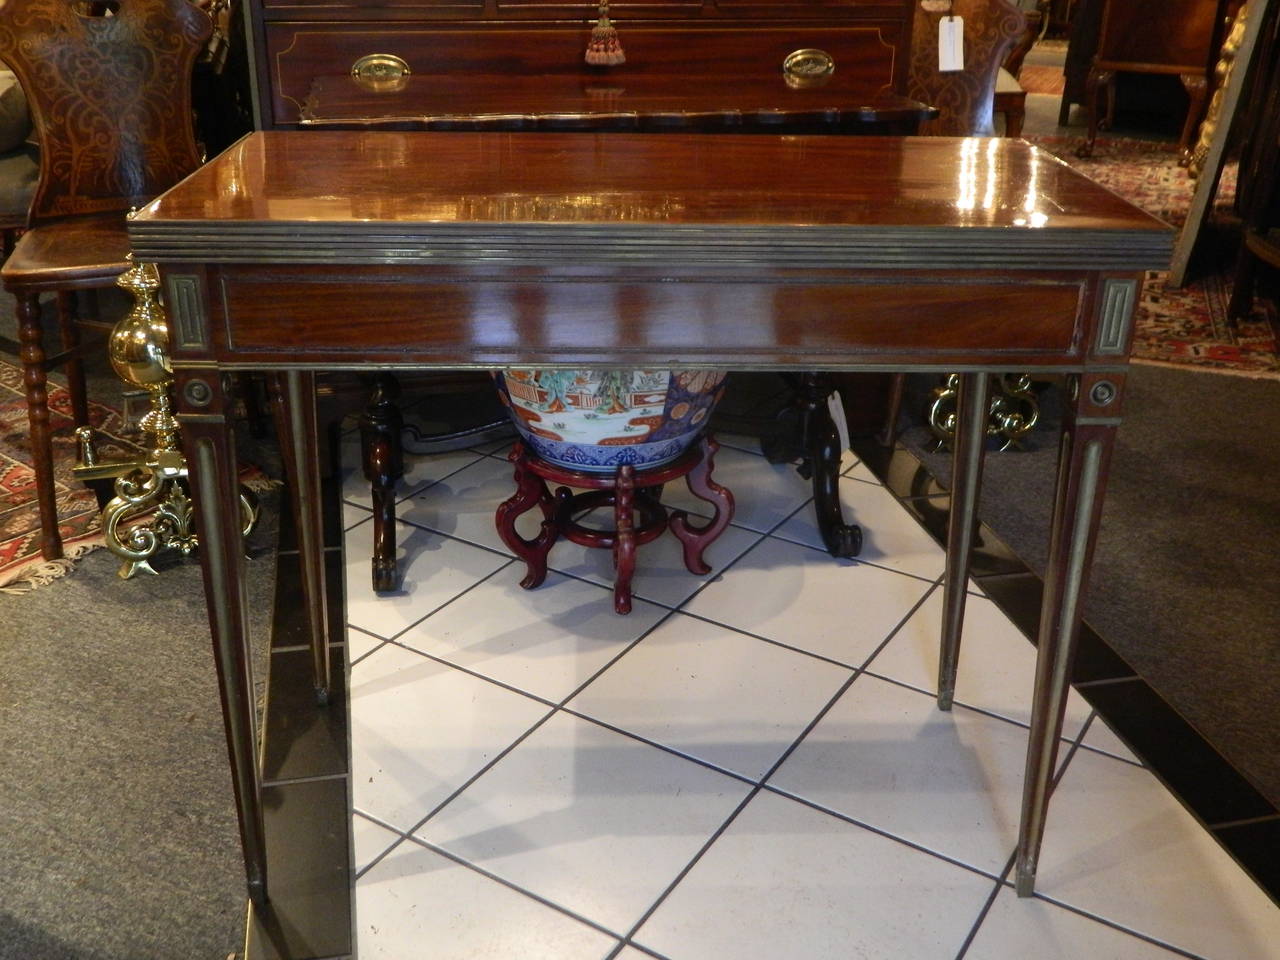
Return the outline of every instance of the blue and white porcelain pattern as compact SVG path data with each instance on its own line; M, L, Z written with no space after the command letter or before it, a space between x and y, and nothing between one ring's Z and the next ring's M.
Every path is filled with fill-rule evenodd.
M682 370L629 368L579 369L513 368L494 373L495 383L524 442L542 459L566 468L605 473L629 463L637 468L657 466L678 458L702 432L723 392L724 372L699 369Z

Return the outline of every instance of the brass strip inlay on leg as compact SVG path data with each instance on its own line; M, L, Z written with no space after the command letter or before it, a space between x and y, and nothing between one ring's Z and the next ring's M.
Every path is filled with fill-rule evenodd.
M1104 283L1102 308L1100 314L1098 337L1095 352L1100 355L1123 355L1128 338L1137 294L1137 282L1133 280L1109 279Z

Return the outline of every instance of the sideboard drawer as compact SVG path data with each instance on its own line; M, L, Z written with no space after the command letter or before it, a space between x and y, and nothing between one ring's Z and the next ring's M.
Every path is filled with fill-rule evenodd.
M490 23L325 23L275 22L267 24L266 35L274 124L296 124L316 78L346 75L360 58L373 54L389 54L405 61L413 75L444 76L464 88L468 78L520 77L524 93L535 88L539 77L576 77L624 86L628 78L668 77L695 84L702 78L768 78L784 90L783 60L796 49L819 48L829 54L836 65L829 83L865 97L870 91L895 89L907 62L899 53L902 25L892 21L872 21L833 26L830 22L728 26L699 22L627 24L623 36L628 61L619 67L597 72L582 62L591 29L588 22L550 24Z

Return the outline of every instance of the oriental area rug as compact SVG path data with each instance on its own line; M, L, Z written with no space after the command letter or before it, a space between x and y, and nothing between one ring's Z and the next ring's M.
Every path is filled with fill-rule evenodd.
M69 395L64 387L50 379L49 396L57 503L65 559L45 562L40 555L40 527L21 368L0 360L0 592L21 592L64 575L78 557L103 544L99 508L94 493L71 476L76 459L74 428ZM121 412L91 400L89 404L90 423L94 427L100 456L104 458L134 454L140 449L123 435Z
M1275 304L1259 297L1250 316L1233 326L1226 318L1239 234L1224 230L1206 230L1201 238L1211 246L1199 260L1199 270L1189 274L1190 283L1180 289L1168 285L1166 271L1149 272L1138 311L1133 354L1135 361L1261 378L1280 378L1280 350L1276 340ZM1196 185L1179 162L1175 144L1120 138L1098 138L1092 157L1080 158L1075 155L1080 137L1043 136L1027 138L1131 202L1179 229L1185 221ZM1214 208L1214 223L1232 222L1231 205L1235 189L1235 165L1225 167Z

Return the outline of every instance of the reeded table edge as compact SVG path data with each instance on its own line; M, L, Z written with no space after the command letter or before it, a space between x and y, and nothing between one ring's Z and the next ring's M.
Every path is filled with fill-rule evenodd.
M128 227L135 258L145 262L355 265L388 264L524 265L771 266L799 268L977 270L1003 269L1080 270L1163 270L1170 265L1174 239L1171 229L1122 230L1002 227L783 226L605 223L422 223L363 221L237 221L133 219ZM1019 233L1017 246L1010 246L1010 233Z

